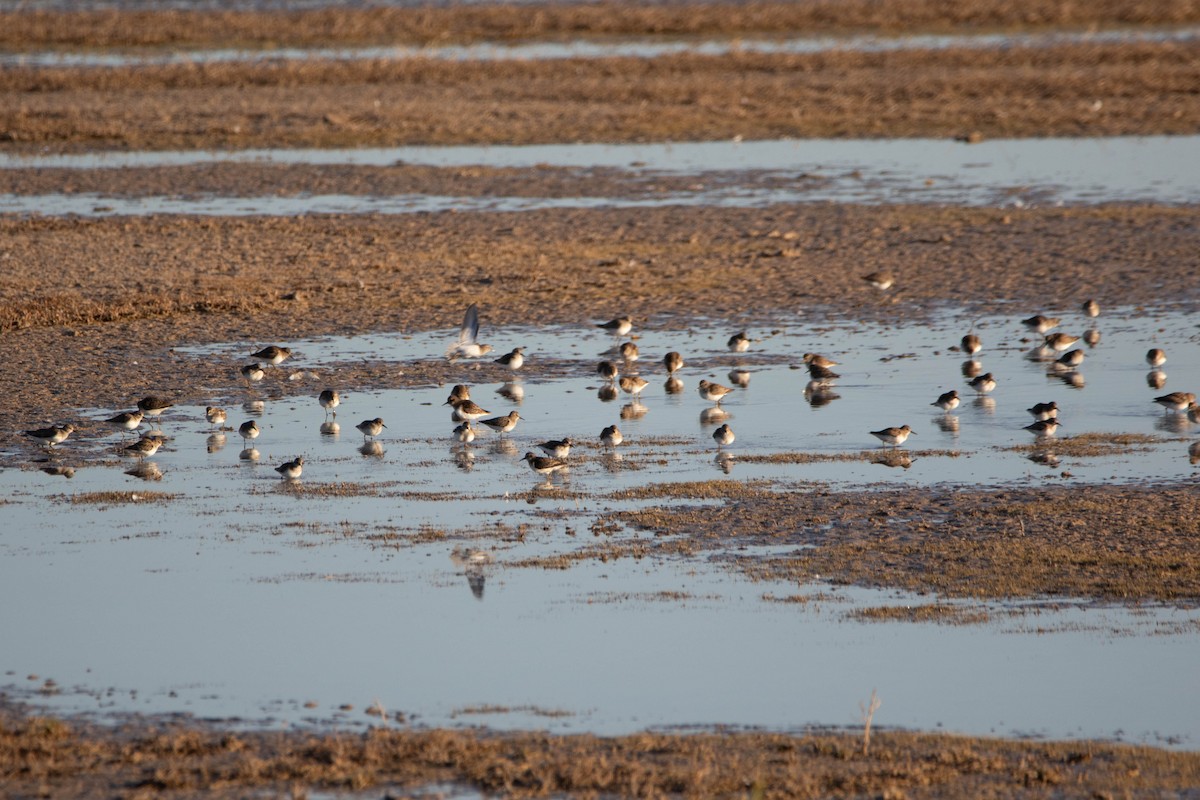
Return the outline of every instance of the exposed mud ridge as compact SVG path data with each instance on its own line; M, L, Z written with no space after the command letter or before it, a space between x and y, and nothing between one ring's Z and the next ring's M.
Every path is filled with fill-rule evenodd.
M259 47L404 44L431 45L472 42L657 35L730 36L804 33L818 35L852 31L898 32L1028 28L1183 24L1200 20L1200 5L1192 0L1096 0L1086 3L1047 3L1036 0L910 0L882 3L871 0L821 0L803 3L766 2L629 4L606 2L559 4L489 4L415 8L378 7L350 8L323 7L296 11L212 10L102 10L75 12L20 10L0 15L0 46L10 49L61 47Z
M1046 743L873 730L866 754L861 733L776 734L749 732L694 733L684 736L647 733L618 737L377 728L366 733L229 732L185 722L137 719L111 727L25 715L20 708L0 705L0 780L14 797L243 797L263 794L305 796L308 791L414 791L429 785L454 785L491 795L520 798L553 796L830 798L887 797L932 798L975 796L1034 797L1057 796L1088 797L1173 794L1200 783L1200 754L1094 742Z
M734 549L728 558L750 578L808 583L816 580L936 594L949 598L997 599L1052 597L1087 599L1109 602L1162 602L1191 607L1200 603L1200 498L1191 485L1164 486L1110 486L846 492L762 490L715 507L668 506L613 514L614 519L661 534L666 553L685 546L691 552L724 551L734 544L798 545L795 553L741 558ZM606 557L626 546L634 557L655 556L655 546L640 540L626 545L608 542Z

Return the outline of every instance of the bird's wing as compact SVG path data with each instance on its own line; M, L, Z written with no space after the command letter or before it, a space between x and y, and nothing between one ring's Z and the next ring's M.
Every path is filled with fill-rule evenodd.
M459 344L476 344L479 328L478 310L476 304L471 304L466 311L459 337Z

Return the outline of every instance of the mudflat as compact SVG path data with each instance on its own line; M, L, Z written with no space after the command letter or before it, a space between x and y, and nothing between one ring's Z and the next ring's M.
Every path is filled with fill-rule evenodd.
M0 218L0 392L4 397L6 467L20 464L19 430L73 417L83 408L118 408L151 391L198 405L237 391L239 378L224 365L175 355L181 346L244 340L248 350L305 336L452 328L468 303L479 303L487 325L584 324L629 312L657 328L687 327L695 317L774 321L805 313L876 321L966 307L972 313L1071 306L1093 297L1103 305L1196 307L1200 224L1195 208L1148 205L1007 209L812 204L748 209L682 208L280 217ZM1200 128L1200 47L1189 40L1068 43L1026 48L922 50L581 59L548 62L320 61L144 66L101 69L10 67L0 72L0 150L10 153L106 150L804 137L986 137L1196 133ZM13 794L53 796L240 796L256 790L405 788L443 781L507 795L602 794L826 797L1083 796L1176 792L1200 783L1198 755L1100 743L1038 743L894 732L842 733L561 736L383 729L364 734L244 733L150 719L114 727L48 720L8 700L0 714L0 778ZM1192 487L1100 487L1084 498L1064 488L807 494L745 489L722 514L698 514L685 506L696 488L678 491L670 511L622 520L662 534L662 548L686 527L702 546L742 536L731 518L821 520L843 535L812 540L803 556L740 563L750 578L821 574L852 583L977 598L1068 596L1115 602L1196 603L1200 554ZM5 13L0 41L8 49L329 46L652 36L786 36L819 34L1144 29L1197 24L1197 2L931 2L548 7L532 14L496 7L322 10L304 13L135 11ZM0 192L215 192L236 196L303 191L564 195L636 192L622 175L543 170L251 166L137 170L4 170ZM451 370L433 358L400 373L372 363L347 369L345 386L392 388L448 380ZM884 269L897 275L896 289L881 296L859 276ZM915 521L905 534L881 535L882 521L899 512ZM784 533L758 525L766 541Z

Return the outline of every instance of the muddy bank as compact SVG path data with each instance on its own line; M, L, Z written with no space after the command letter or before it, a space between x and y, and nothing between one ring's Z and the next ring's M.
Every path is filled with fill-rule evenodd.
M986 50L969 49L875 53L836 51L806 55L736 53L725 56L674 55L651 59L621 58L561 61L454 62L426 60L185 65L103 69L7 68L0 73L0 146L10 150L39 150L393 146L397 145L750 139L796 137L1012 137L1195 133L1200 127L1195 87L1200 84L1200 48L1192 43L1111 43Z
M381 331L452 330L468 303L480 304L485 335L500 326L586 325L629 312L645 327L689 327L695 317L723 319L732 325L770 325L773 320L822 320L830 315L881 322L965 306L970 314L1071 311L1093 296L1103 307L1195 303L1200 230L1195 208L1105 207L1011 211L900 206L881 208L815 205L751 209L660 209L287 218L0 219L0 392L10 399L12 429L56 421L82 407L121 407L150 392L202 405L242 385L229 363L177 356L172 347L213 342L244 342L247 356L260 346L305 337ZM433 380L456 382L463 372L432 353L424 365L351 364L340 385L386 388ZM859 276L876 269L893 271L898 284L886 294L874 289Z
M451 784L510 797L561 796L852 797L1071 796L1108 797L1115 793L1140 795L1178 792L1200 782L1200 755L1094 742L1048 743L873 731L865 754L863 732L798 734L706 733L678 736L647 733L625 737L561 736L534 733L494 734L467 731L379 729L367 733L239 732L216 730L186 721L134 720L111 728L31 716L16 706L0 706L0 779L14 796L67 797L242 797L263 792L304 796L309 791L411 791L430 784Z
M555 5L499 4L412 8L318 8L298 11L106 9L68 13L25 9L0 15L0 46L11 49L62 47L284 47L398 44L436 45L446 43L630 36L731 36L795 34L821 35L864 31L886 33L1075 27L1184 24L1200 20L1200 5L1192 0L1099 0L1087 3L1046 3L1035 0L909 0L887 3L864 0L824 0L820 2L668 3L643 5L606 2Z

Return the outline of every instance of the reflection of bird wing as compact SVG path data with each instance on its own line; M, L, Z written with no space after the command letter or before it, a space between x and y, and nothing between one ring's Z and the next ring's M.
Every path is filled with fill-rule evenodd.
M479 329L479 323L477 305L472 303L468 308L465 314L459 337L458 344L472 344L476 343Z
M467 570L467 577L470 588L475 598L481 600L483 599L486 577L483 571L479 570Z

